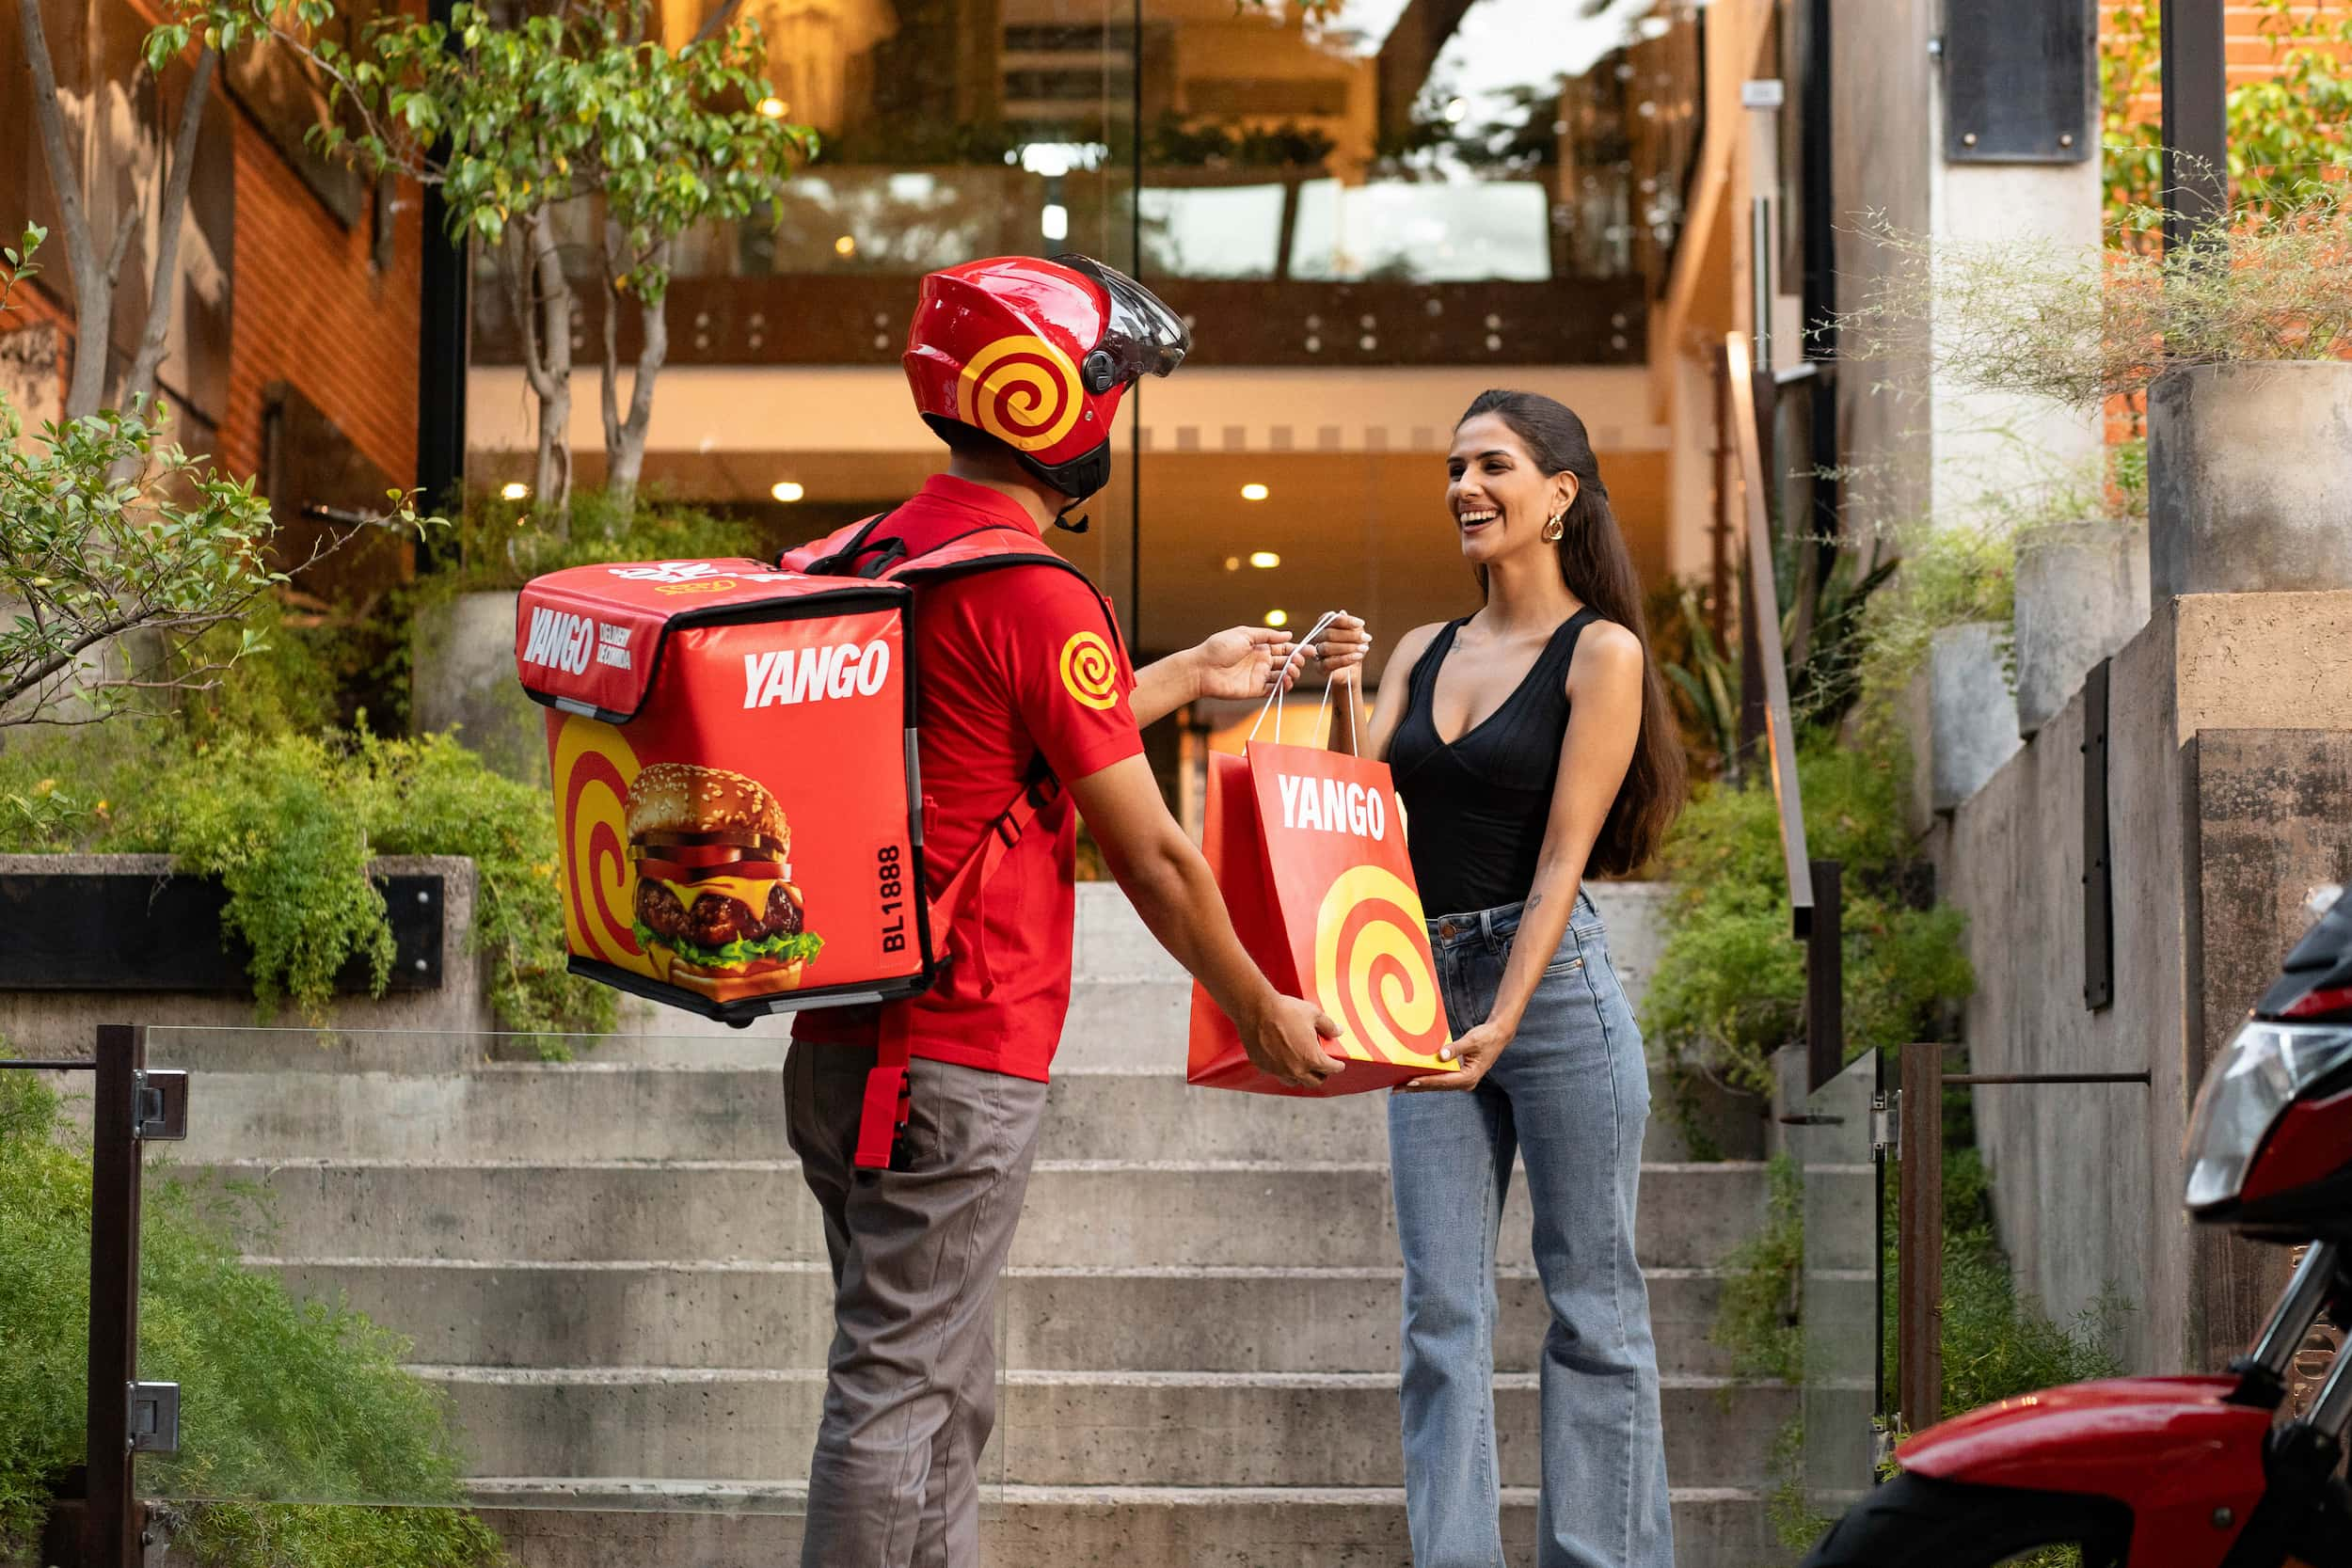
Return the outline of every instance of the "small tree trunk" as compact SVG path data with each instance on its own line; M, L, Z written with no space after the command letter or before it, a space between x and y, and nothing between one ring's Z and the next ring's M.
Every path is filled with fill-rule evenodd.
M96 412L103 403L113 300L113 277L122 251L118 243L110 264L102 264L89 224L79 175L68 145L55 71L38 0L19 0L21 33L33 82L32 104L47 171L57 199L70 272L75 291L75 340L72 372L63 413L69 420ZM118 236L119 242L131 231L127 222Z
M572 460L568 444L573 295L561 265L548 218L542 213L517 218L507 230L508 244L504 269L522 342L523 369L539 404L537 451L532 497L533 508L561 537L567 532Z
M612 499L625 515L632 508L642 473L655 381L667 356L666 290L638 294L643 338L632 378L629 406L625 419L620 412L618 393L619 365L617 321L626 295L612 283L627 265L626 240L616 225L607 224L607 293L603 332L605 348L600 391L608 466L607 484ZM666 241L653 253L652 264L665 278L670 246Z
M124 383L119 404L131 408L153 396L158 371L167 351L179 273L178 251L202 114L216 59L215 52L208 48L200 54L191 76L174 140L159 215L158 243L147 320L140 345Z

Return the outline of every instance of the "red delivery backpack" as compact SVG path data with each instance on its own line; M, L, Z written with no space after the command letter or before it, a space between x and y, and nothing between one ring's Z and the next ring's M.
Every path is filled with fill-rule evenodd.
M992 876L1027 824L1059 799L1060 785L1040 763L936 900L926 900L914 638L919 584L994 569L1030 565L1084 575L1023 529L987 527L925 543L877 533L888 512L786 554L776 565L742 559L583 565L535 578L521 592L516 659L524 689L545 706L560 844L558 862L571 972L741 1027L774 1011L893 1002L929 990L950 957L941 946L965 895ZM860 1165L883 1165L905 1117L906 1007L884 1006L857 1156ZM1114 646L1120 634L1106 602L1104 616Z

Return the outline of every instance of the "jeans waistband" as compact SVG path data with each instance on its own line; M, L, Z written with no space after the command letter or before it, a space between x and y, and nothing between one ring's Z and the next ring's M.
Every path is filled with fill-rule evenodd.
M1427 920L1429 937L1435 948L1456 948L1477 943L1496 948L1504 945L1517 931L1525 911L1524 900L1485 910L1435 916ZM1588 929L1598 924L1597 912L1584 891L1580 887L1571 919L1572 924Z

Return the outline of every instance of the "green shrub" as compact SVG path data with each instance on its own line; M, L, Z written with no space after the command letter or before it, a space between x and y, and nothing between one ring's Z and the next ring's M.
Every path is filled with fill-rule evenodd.
M529 500L509 501L485 491L469 495L448 537L437 542L446 562L444 569L421 578L415 591L425 595L517 588L534 576L570 566L612 562L762 556L764 541L755 525L644 491L626 508L603 491L577 491L571 499L568 532L559 532L546 515L534 513Z
M487 961L489 998L503 1026L519 1031L573 1034L611 1029L617 1008L609 989L569 976L556 868L553 804L545 790L497 776L448 735L409 741L332 734L260 736L235 732L191 741L166 728L131 729L110 724L12 746L0 755L0 849L144 851L172 854L189 874L218 877L230 894L224 919L252 948L250 974L263 1012L288 1001L310 1020L325 1018L340 969L355 956L366 963L380 991L393 949L382 896L365 873L376 854L458 855L474 859L478 879L471 942Z
M1661 857L1676 892L1667 942L1644 1003L1644 1033L1674 1074L1708 1074L1747 1092L1770 1093L1772 1053L1800 1037L1804 989L1804 950L1791 937L1776 803L1770 789L1703 786L1676 826ZM1925 1037L1940 1010L1968 995L1974 980L1961 942L1965 920L1956 910L1910 908L1900 887L1909 849L1896 806L1901 759L1888 746L1853 747L1819 734L1805 738L1798 759L1810 854L1843 863L1845 1007L1848 1056Z
M181 1456L142 1463L143 1484L163 1496L207 1500L183 1506L177 1544L202 1568L488 1568L504 1560L494 1534L461 1511L460 1468L438 1394L400 1369L407 1345L342 1305L296 1302L275 1277L242 1266L226 1221L256 1214L244 1203L151 1180L144 1212L140 1275L140 1368L145 1375L180 1383L186 1392ZM86 1345L91 1175L86 1152L59 1140L56 1095L27 1075L0 1073L0 1559L28 1548L37 1535L49 1486L85 1449ZM287 1508L258 1499L400 1499L415 1509Z

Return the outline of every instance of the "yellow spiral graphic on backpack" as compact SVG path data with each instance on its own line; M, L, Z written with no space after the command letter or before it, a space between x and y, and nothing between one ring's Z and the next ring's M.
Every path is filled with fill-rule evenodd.
M561 850L558 881L570 952L645 974L652 970L632 935L636 875L627 854L626 797L640 769L638 759L616 727L583 716L564 716L556 740L552 770L560 824Z
M1082 413L1083 399L1077 368L1061 349L1041 337L1019 334L992 342L972 357L961 372L957 389L959 420L981 429L1025 452L1037 452L1057 444L1071 432Z
M1434 1054L1450 1037L1435 974L1415 938L1426 924L1418 893L1399 876L1378 865L1359 865L1341 874L1322 899L1315 922L1315 981L1317 1004L1343 1026L1343 1042L1378 1060L1434 1068L1446 1068Z
M1119 698L1117 684L1118 667L1116 657L1103 636L1090 632L1074 634L1062 648L1059 659L1060 679L1073 698L1082 705L1101 711L1115 707Z

